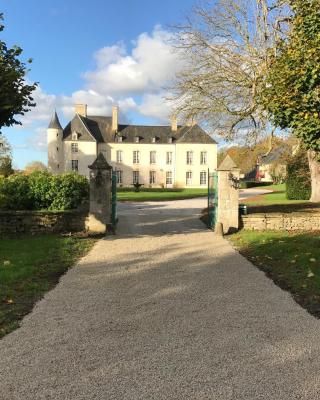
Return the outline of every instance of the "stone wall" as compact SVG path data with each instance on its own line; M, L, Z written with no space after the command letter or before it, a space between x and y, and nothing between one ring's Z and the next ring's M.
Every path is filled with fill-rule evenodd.
M58 212L40 211L0 211L0 235L9 234L36 234L55 233L78 232L85 230L85 224L88 212L84 211L62 211Z
M320 231L320 211L306 211L304 212L280 213L272 213L268 214L262 213L243 215L240 218L240 228L248 230L252 230L261 231L265 230L288 231Z

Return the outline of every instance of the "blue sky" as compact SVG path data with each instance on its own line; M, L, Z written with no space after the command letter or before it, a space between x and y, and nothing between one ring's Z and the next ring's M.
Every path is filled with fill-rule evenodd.
M19 44L23 49L25 58L31 57L34 59L28 79L39 82L39 88L35 96L37 107L22 120L23 127L5 129L4 133L12 145L15 166L22 168L27 163L34 160L46 161L45 130L52 111L56 107L63 124L72 116L74 102L87 102L90 113L104 115L108 114L112 104L116 103L120 105L122 120L135 123L165 123L170 109L163 99L165 93L164 89L179 67L179 61L171 50L168 41L170 37L169 26L183 20L195 3L195 0L119 0L115 1L103 0L51 0L2 0L0 11L4 13L5 30L1 35L8 45Z

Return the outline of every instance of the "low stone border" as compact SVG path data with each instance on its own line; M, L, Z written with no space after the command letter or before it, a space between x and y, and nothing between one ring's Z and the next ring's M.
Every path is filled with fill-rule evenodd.
M251 230L262 231L266 230L287 231L320 231L320 214L319 210L310 210L303 212L281 213L261 213L245 215L240 215L240 228L247 230Z
M72 210L70 211L56 211L52 212L48 211L0 211L0 235L9 234L27 234L54 233L77 232L84 231L86 220L88 213L85 211Z

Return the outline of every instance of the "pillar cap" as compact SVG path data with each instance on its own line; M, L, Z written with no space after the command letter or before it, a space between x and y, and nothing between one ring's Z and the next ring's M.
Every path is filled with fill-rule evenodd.
M104 155L100 152L98 156L95 161L94 161L92 165L88 166L89 169L93 169L95 170L99 169L108 170L112 170L112 168L108 163L105 158Z
M227 155L224 159L220 164L218 168L218 171L227 171L236 170L240 170L240 168L238 167L230 156L231 155Z

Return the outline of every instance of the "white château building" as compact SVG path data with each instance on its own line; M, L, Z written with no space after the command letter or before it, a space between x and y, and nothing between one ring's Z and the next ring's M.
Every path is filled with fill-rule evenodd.
M75 171L85 176L89 176L88 166L92 164L101 151L109 163L117 172L118 186L129 187L136 182L142 183L146 187L188 187L199 188L207 185L208 169L213 172L217 167L217 143L201 127L194 123L178 126L175 118L169 126L147 126L119 124L118 119L119 111L118 107L112 107L112 117L87 115L87 104L78 104L75 108L75 115L63 130L56 112L52 118L47 131L48 149L48 169L57 174L66 172Z

